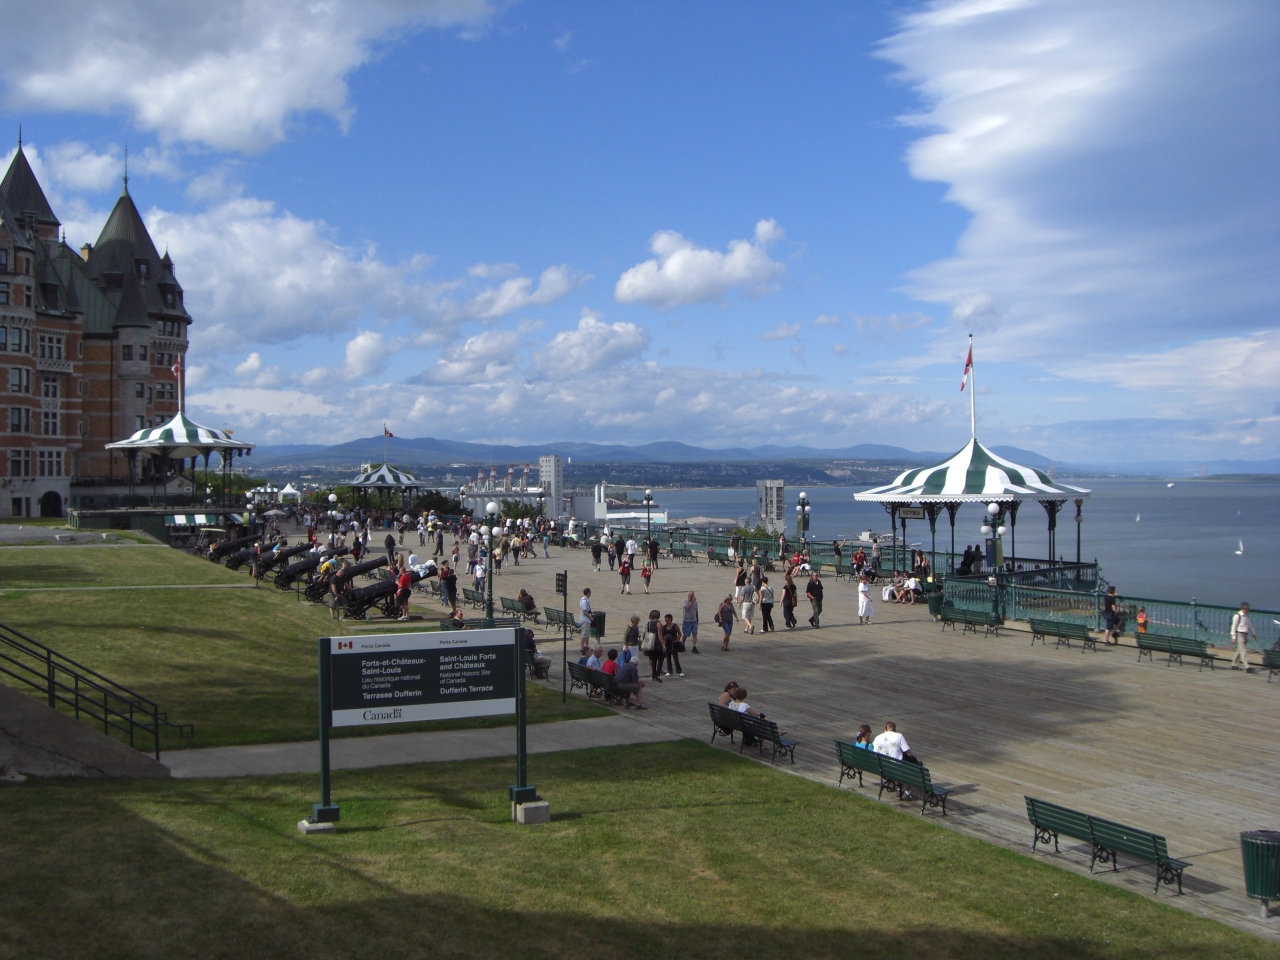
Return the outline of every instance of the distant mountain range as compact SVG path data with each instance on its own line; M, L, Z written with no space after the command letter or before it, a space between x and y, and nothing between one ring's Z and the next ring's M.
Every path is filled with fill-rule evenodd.
M314 444L268 445L257 447L247 465L251 467L323 467L333 469L351 469L365 462L381 463L384 452L392 463L407 468L459 464L467 466L537 465L539 456L556 453L578 463L659 463L678 464L768 461L875 461L902 464L934 464L956 452L914 451L892 445L860 444L842 448L824 449L801 446L762 445L757 447L705 448L669 440L634 446L567 442L523 445L491 444L433 438L386 438L375 436L330 446ZM1157 461L1114 464L1060 462L1031 451L1007 445L990 446L992 452L1027 466L1045 470L1052 468L1059 474L1182 477L1222 474L1243 475L1280 474L1280 459L1255 461L1221 460L1202 462L1180 461Z

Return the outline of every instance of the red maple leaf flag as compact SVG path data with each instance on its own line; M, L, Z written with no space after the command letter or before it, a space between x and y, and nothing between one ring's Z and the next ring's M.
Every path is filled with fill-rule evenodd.
M963 392L966 386L968 377L973 365L972 350L972 344L970 346L964 369L960 390Z
M386 428L384 423L384 436L389 438L393 438L394 434Z
M182 363L182 357L180 355L175 358L175 362L170 368L175 377L181 377Z

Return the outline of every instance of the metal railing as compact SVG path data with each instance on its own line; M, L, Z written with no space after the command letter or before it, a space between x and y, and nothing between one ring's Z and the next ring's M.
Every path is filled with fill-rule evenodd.
M163 726L177 729L181 740L194 736L194 724L173 724L154 702L10 627L0 623L0 672L37 691L50 708L73 714L76 719L101 728L105 735L125 738L131 747L143 750L138 741L148 741L156 759L160 757L160 731Z
M998 610L1005 619L1019 620L1042 619L1083 624L1094 630L1103 630L1105 595L1102 590L1086 591L1054 589L1038 585L1027 585L1002 576L997 587L980 578L946 578L943 583L943 602L959 609L982 611ZM1188 602L1126 596L1121 598L1118 606L1125 621L1126 632L1132 634L1142 631L1153 634L1193 639L1224 647L1234 646L1230 624L1238 608L1198 603L1194 598ZM1256 634L1247 644L1253 649L1272 647L1280 641L1280 612L1254 609L1249 616ZM1139 626L1138 615L1140 611L1145 615L1145 625Z

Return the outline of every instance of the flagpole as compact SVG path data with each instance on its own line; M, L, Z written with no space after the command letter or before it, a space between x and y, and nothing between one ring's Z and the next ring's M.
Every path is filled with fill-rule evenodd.
M971 438L976 440L976 379L974 379L973 367L971 362L969 374L971 379L970 385L971 405ZM969 356L972 363L973 335L969 334L970 343L969 352Z
M383 424L384 454L384 464L387 463L386 440L386 432L385 421Z

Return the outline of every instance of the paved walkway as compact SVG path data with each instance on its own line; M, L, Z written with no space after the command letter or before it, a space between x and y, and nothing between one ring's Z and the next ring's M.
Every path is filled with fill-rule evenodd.
M354 769L412 763L448 761L515 756L515 726L344 738L329 741L332 769ZM175 778L211 778L319 772L318 741L172 751L161 757ZM614 716L535 724L527 726L527 747L531 754L681 739L684 734L633 722L628 716Z

